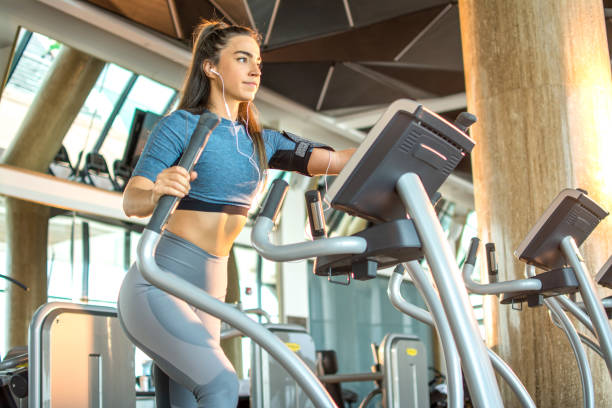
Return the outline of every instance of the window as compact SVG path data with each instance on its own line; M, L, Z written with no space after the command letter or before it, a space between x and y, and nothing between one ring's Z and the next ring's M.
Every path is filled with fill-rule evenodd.
M13 60L14 68L9 74L9 79L3 90L0 102L0 121L3 125L3 130L0 136L0 148L4 149L10 144L29 108L53 60L62 47L54 40L40 34L29 32L21 27L19 33L16 51L24 50L20 53L16 53Z
M78 157L96 149L103 155L110 170L115 159L122 158L136 108L162 115L166 113L176 102L176 90L137 74L111 63L107 63L101 72L95 84L64 138L63 142L72 164L82 166L84 160ZM0 121L3 125L3 131L0 137L0 149L5 149L10 145L52 64L63 45L43 35L20 29L17 48L14 58L14 68L9 75L9 79L0 99Z

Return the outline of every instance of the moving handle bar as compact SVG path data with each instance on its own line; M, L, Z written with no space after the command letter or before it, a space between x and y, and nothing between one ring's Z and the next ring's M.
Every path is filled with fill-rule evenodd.
M272 355L298 383L316 407L335 407L333 400L315 376L302 361L273 334L235 308L218 300L196 286L160 268L155 260L155 251L161 235L161 231L179 200L177 197L164 196L160 200L147 226L144 230L137 249L137 265L144 278L157 287L226 322L252 339ZM207 112L202 114L186 150L180 160L179 165L190 171L199 157L204 148L213 129L219 124L220 120L216 115Z
M272 182L269 194L260 213L255 222L251 236L253 247L265 258L274 261L280 262L298 260L328 255L353 254L359 254L365 252L367 248L367 241L361 237L345 237L323 238L299 243L280 245L275 245L270 241L269 234L273 228L287 191L288 185L284 180L277 179Z

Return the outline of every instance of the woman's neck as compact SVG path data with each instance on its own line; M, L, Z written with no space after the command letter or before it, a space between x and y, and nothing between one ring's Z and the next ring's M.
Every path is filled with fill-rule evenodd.
M227 119L231 121L236 121L238 116L239 106L239 101L228 101L226 106L225 102L222 97L211 95L208 104L207 109L214 113L218 116Z

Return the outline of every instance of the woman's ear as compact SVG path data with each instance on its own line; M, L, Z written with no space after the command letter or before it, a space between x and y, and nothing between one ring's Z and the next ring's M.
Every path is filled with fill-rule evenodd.
M210 78L214 78L214 75L212 71L214 70L210 61L204 61L202 65L202 68L205 75L210 79Z

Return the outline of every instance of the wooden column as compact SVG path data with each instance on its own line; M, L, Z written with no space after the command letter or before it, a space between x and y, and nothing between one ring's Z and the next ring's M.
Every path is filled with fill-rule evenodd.
M45 172L61 145L63 139L78 113L104 66L104 62L79 51L64 46L51 67L16 135L3 157L3 163L41 172ZM9 285L7 302L7 347L26 345L29 322L33 313L47 298L47 235L49 208L40 205L7 197L7 274L23 283L31 289L27 292L14 285Z
M602 0L459 0L459 4L468 107L480 119L471 132L477 143L472 156L476 206L480 238L497 244L501 279L523 278L523 266L514 259L513 252L537 219L561 189L568 187L583 187L595 201L612 211L612 85ZM576 363L567 341L560 329L552 326L544 308L514 311L508 306L498 306L487 302L487 340L511 365L529 389L538 407L582 407L581 387ZM607 217L581 248L593 275L612 253L612 217ZM594 378L597 406L612 406L611 382L604 364L589 349L588 353ZM502 392L508 407L519 405L506 387Z

